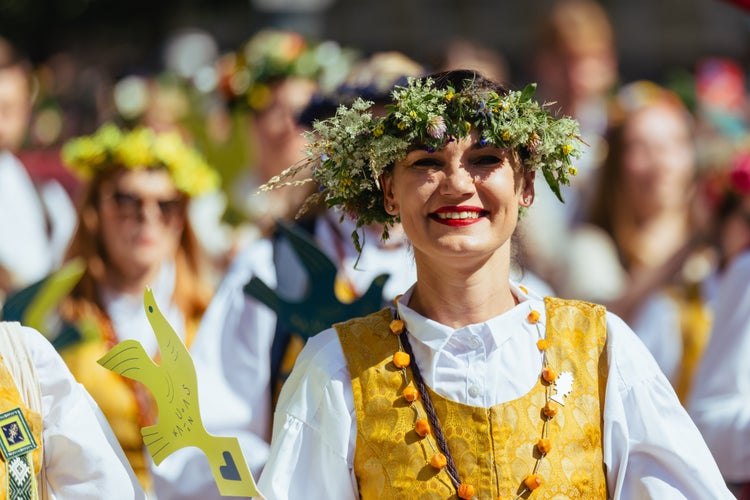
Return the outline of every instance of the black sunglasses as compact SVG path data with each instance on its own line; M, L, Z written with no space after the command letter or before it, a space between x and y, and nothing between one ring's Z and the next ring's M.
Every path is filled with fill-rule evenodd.
M118 210L123 216L130 217L136 217L143 213L145 199L132 193L117 190L113 193L112 198ZM163 219L168 222L173 220L183 212L184 202L182 198L175 198L171 199L146 199L155 201L158 206Z

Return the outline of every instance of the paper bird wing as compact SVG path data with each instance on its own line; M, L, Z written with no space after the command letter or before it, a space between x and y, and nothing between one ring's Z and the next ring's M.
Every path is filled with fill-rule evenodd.
M118 374L138 381L148 385L150 389L153 393L152 380L160 380L154 376L158 371L158 367L151 359L138 341L130 339L121 342L116 345L104 356L97 362L105 368Z

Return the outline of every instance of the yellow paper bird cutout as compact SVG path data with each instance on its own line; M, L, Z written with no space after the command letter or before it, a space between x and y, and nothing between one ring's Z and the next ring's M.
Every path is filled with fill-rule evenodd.
M97 362L101 365L114 372L142 383L150 390L158 405L158 419L155 425L144 427L141 432L148 451L157 466L173 452L185 447L194 446L202 450L207 457L220 493L224 496L262 496L259 492L241 451L237 438L213 436L206 431L199 410L196 373L193 361L185 345L164 317L156 304L151 290L147 289L144 295L144 305L148 319L157 338L161 354L161 365L154 363L140 343L134 340L127 340L119 343Z

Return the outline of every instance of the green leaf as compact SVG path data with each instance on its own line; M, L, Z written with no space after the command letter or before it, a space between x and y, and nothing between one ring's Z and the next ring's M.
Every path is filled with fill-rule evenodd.
M564 200L561 193L560 188L559 180L555 178L551 169L547 169L543 168L542 171L545 179L548 184L553 192L560 201L564 203Z
M355 248L360 256L362 252L362 247L360 242L359 235L357 231L357 229L356 229L351 233L351 237L353 241Z
M537 87L537 83L529 83L523 90L519 98L519 102L526 102L530 100L533 96L535 92Z

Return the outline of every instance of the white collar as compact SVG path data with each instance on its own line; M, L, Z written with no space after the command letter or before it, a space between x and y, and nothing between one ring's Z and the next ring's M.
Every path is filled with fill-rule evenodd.
M514 296L518 299L519 303L511 309L482 323L473 324L455 329L425 317L416 312L407 305L414 290L414 285L398 299L397 306L400 317L405 323L411 336L433 351L437 352L441 351L455 335L460 337L476 335L482 339L488 352L494 350L505 342L513 335L521 332L538 335L537 326L542 328L545 323L544 299L514 282L510 281L510 287ZM534 325L525 320L532 308L540 313L539 323Z

